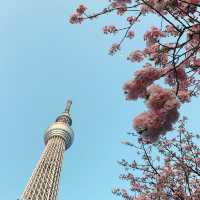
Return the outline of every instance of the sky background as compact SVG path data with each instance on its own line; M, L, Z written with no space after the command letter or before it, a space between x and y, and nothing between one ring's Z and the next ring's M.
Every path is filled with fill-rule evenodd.
M90 0L74 1L59 0L55 1L39 0L1 0L0 13L0 123L1 129L0 134L1 138L0 153L1 158L0 169L0 199L9 200L16 200L21 194L44 147L43 136L45 129L52 123L59 113L63 111L68 98L73 99L72 115L75 138L73 145L65 154L64 167L62 171L61 184L59 195L59 200L89 200L116 199L111 192L112 187L122 184L117 179L122 170L116 162L122 158L132 160L137 157L135 153L119 142L130 137L125 134L130 131L133 117L145 110L143 102L126 102L121 88L126 81L131 78L138 65L131 64L126 59L127 51L143 47L141 36L143 30L157 21L147 17L143 24L137 28L138 36L123 48L117 56L107 56L108 49L113 41L118 41L119 37L107 37L102 34L102 26L108 24L121 24L120 17L108 16L100 18L96 21L86 23L80 26L72 25L68 23L69 16L80 3L85 3L93 11L98 8L102 8L105 1L98 2ZM189 127L198 132L199 124L198 114L199 104L199 99L194 99L193 103L182 106L182 113L189 116Z

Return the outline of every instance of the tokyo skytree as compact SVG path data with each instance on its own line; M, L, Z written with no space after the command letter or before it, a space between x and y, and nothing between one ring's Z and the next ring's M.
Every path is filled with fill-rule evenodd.
M73 141L74 134L71 128L72 122L70 115L70 109L72 102L68 101L64 112L58 116L54 123L51 124L47 129L44 136L45 148L30 178L20 199L21 200L56 200L57 195L58 191L60 175L64 153L65 149L66 150L70 147Z

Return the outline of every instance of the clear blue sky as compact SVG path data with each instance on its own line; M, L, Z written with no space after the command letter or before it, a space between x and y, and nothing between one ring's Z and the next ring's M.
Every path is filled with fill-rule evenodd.
M0 173L0 199L9 200L16 200L21 194L44 147L43 140L43 134L45 129L64 108L67 98L72 98L73 102L72 112L73 126L75 133L74 145L65 154L64 166L62 174L59 200L90 200L115 199L111 193L111 188L119 184L118 177L121 171L115 160L123 158L133 159L137 156L119 142L127 137L125 133L130 130L132 118L144 109L142 102L126 102L121 88L124 82L130 78L133 72L137 67L125 60L127 52L126 48L117 56L111 57L107 55L107 51L114 38L109 39L102 34L101 28L109 18L111 24L119 21L119 17L105 17L94 22L79 26L73 26L67 23L69 15L81 1L68 1L60 0L56 1L38 0L8 0L1 1L0 14L0 115L1 138L0 153L1 158ZM183 112L190 115L191 128L198 131L199 123L196 112L192 112L199 106L197 99L193 104L186 105ZM102 3L96 3L91 0L81 0L92 8L100 8ZM141 46L137 39L128 44L133 48ZM144 23L151 24L151 18ZM137 30L141 31L143 27Z

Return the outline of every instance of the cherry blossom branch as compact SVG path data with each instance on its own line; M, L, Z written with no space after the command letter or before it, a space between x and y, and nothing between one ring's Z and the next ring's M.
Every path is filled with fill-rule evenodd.
M182 31L173 24L175 23L173 23L164 16L161 12L156 9L150 4L143 0L141 0L142 2L153 10L167 22L171 25L179 32Z

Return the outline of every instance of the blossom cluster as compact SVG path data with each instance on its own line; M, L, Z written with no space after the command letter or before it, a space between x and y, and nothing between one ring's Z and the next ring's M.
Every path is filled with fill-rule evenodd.
M125 93L127 96L127 100L135 100L139 98L144 98L148 95L147 94L146 88L151 85L154 81L160 78L161 72L160 70L154 67L150 66L146 66L141 69L135 72L134 75L133 79L129 81L125 84L123 88Z
M125 25L121 27L117 27L113 24L107 25L103 27L103 33L107 35L110 34L122 34L122 38L119 42L115 42L109 50L109 54L113 55L122 49L122 45L126 39L134 39L137 33L135 27L136 23L142 23L145 15L151 17L154 15L155 19L161 19L161 27L153 25L147 28L143 35L143 39L146 46L142 49L133 49L127 57L127 60L134 63L142 63L143 67L135 72L133 79L124 84L123 88L125 92L127 100L136 100L143 97L147 106L148 110L137 116L133 121L133 126L144 138L148 138L151 142L155 142L160 136L165 134L173 129L173 125L178 119L179 114L178 110L182 103L190 102L192 96L198 96L200 93L200 39L200 21L199 16L200 0L144 0L139 0L135 1L129 0L108 0L108 6L98 12L91 14L86 14L86 7L82 5L77 9L74 15L70 18L70 23L81 23L87 19L92 19L106 14L115 13L124 20ZM155 85L155 81L160 80L162 77L165 85L160 86Z
M133 126L137 131L140 134L145 138L152 142L156 141L160 135L164 135L168 131L172 130L172 124L177 121L179 116L178 109L180 107L180 103L175 94L172 90L163 88L159 86L154 84L154 81L159 79L161 75L161 70L151 66L146 66L139 70L134 73L134 78L126 83L123 88L126 94L128 100L135 100L139 98L144 98L147 106L149 110L138 115L133 121Z
M194 142L194 134L185 129L185 119L179 121L179 126L177 131L171 135L166 133L173 130L174 124L178 121L179 115L178 109L184 102L190 102L192 97L197 97L200 93L200 8L200 0L108 0L108 5L101 10L90 15L83 12L78 11L70 17L70 22L74 24L80 24L85 20L94 18L112 13L118 14L117 23L118 25L120 16L124 25L116 27L114 24L104 26L103 31L104 34L121 34L121 40L112 44L108 54L113 55L122 49L122 44L129 39L135 39L137 32L135 25L143 22L144 19L150 19L160 20L160 26L155 26L151 20L152 26L147 28L142 36L145 44L144 49L134 49L127 55L127 60L133 63L142 63L143 67L136 71L132 79L125 83L123 89L126 95L126 100L136 100L141 97L145 102L148 110L140 114L133 119L133 126L141 136L136 144L126 141L122 143L136 149L138 155L141 155L141 163L135 160L131 163L123 159L118 163L125 168L127 173L120 176L120 179L127 181L129 184L129 189L124 189L114 188L112 192L126 200L200 200L200 149ZM157 83L161 84L161 79L164 80L162 87ZM200 139L199 134L195 138Z
M78 24L82 23L83 19L83 17L82 17L85 12L87 8L83 5L82 4L75 10L77 11L73 14L72 15L70 18L70 23L74 24Z
M185 126L186 118L179 120L178 126L175 132L170 136L164 136L156 144L147 144L142 140L136 143L122 142L135 150L140 157L131 162L124 159L117 162L125 168L125 173L119 176L120 179L127 182L129 186L128 189L113 188L112 192L113 194L121 197L126 200L158 200L156 199L165 200L200 200L200 149L197 145L199 141L200 136L186 130Z
M167 131L171 131L173 127L172 126L178 119L179 116L178 109L180 105L179 101L177 100L175 95L173 91L166 89L164 89L157 85L152 84L148 87L147 88L147 93L148 97L146 103L149 109L149 111L142 113L135 118L133 126L137 131L139 133L146 139L151 142L155 142L159 137L160 135L164 135Z

